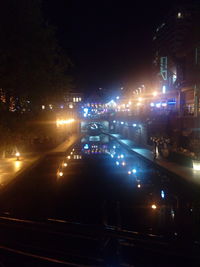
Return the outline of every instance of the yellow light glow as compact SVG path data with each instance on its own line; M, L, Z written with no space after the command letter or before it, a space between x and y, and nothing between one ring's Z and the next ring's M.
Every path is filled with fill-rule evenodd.
M128 171L129 176L131 173L131 171Z
M60 171L59 174L60 178L61 177L63 176L63 172Z
M17 151L15 155L17 156L15 157L17 157L21 156L20 155L19 151L18 153Z
M66 166L69 164L65 163L63 165L64 167L68 167Z
M130 105L133 103L130 101L127 103Z
M60 119L62 120L58 119L57 119L56 123L58 128L59 126L69 124L74 122L76 120L74 119L70 119L66 120Z
M70 157L72 156L67 156L68 159L72 158Z
M153 95L154 97L158 95L159 94L155 91L154 90Z
M152 204L151 208L155 210L156 208L157 210L157 206L154 204Z
M140 106L142 104L139 102L138 101L137 106Z
M138 100L140 102L143 100L142 97L139 97Z
M14 161L14 168L15 172L18 172L20 170L22 166L22 162L20 161Z
M193 160L193 170L198 171L200 171L200 162L198 161Z

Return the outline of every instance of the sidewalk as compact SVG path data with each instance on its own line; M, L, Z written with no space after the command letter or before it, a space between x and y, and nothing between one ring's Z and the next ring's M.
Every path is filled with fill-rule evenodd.
M119 134L111 134L111 136L115 138L118 142L124 146L125 146L130 150L135 153L139 156L148 160L157 165L165 170L182 178L190 182L192 182L200 185L200 171L195 171L191 168L187 167L185 167L176 163L168 161L167 159L156 159L155 161L154 157L153 152L145 148L141 148L135 147L133 142L127 139L123 139Z
M52 150L37 154L23 154L17 162L16 157L3 159L0 159L0 190L3 186L4 187L20 174L21 174L31 167L32 167L36 164L46 155L50 153L55 153L64 152L80 137L77 135L73 135L67 140L62 143Z

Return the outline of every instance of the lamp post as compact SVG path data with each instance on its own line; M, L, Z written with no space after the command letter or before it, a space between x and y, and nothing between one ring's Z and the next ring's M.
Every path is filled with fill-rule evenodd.
M16 160L19 161L20 159L20 153L18 152L16 152L15 156L16 154Z

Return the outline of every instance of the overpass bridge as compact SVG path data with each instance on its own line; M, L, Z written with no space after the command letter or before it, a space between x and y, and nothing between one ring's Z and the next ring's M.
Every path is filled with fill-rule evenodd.
M95 136L99 135L103 132L109 132L110 130L110 124L109 120L105 119L95 118L91 119L87 119L83 120L80 121L80 132L86 134L93 136Z

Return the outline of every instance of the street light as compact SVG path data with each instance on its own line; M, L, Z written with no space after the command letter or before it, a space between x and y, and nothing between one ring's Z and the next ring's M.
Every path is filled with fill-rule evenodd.
M158 92L154 91L153 94L153 95L155 98L158 94Z
M19 160L20 154L19 152L16 152L15 156L16 154L16 160L19 161L20 159Z

